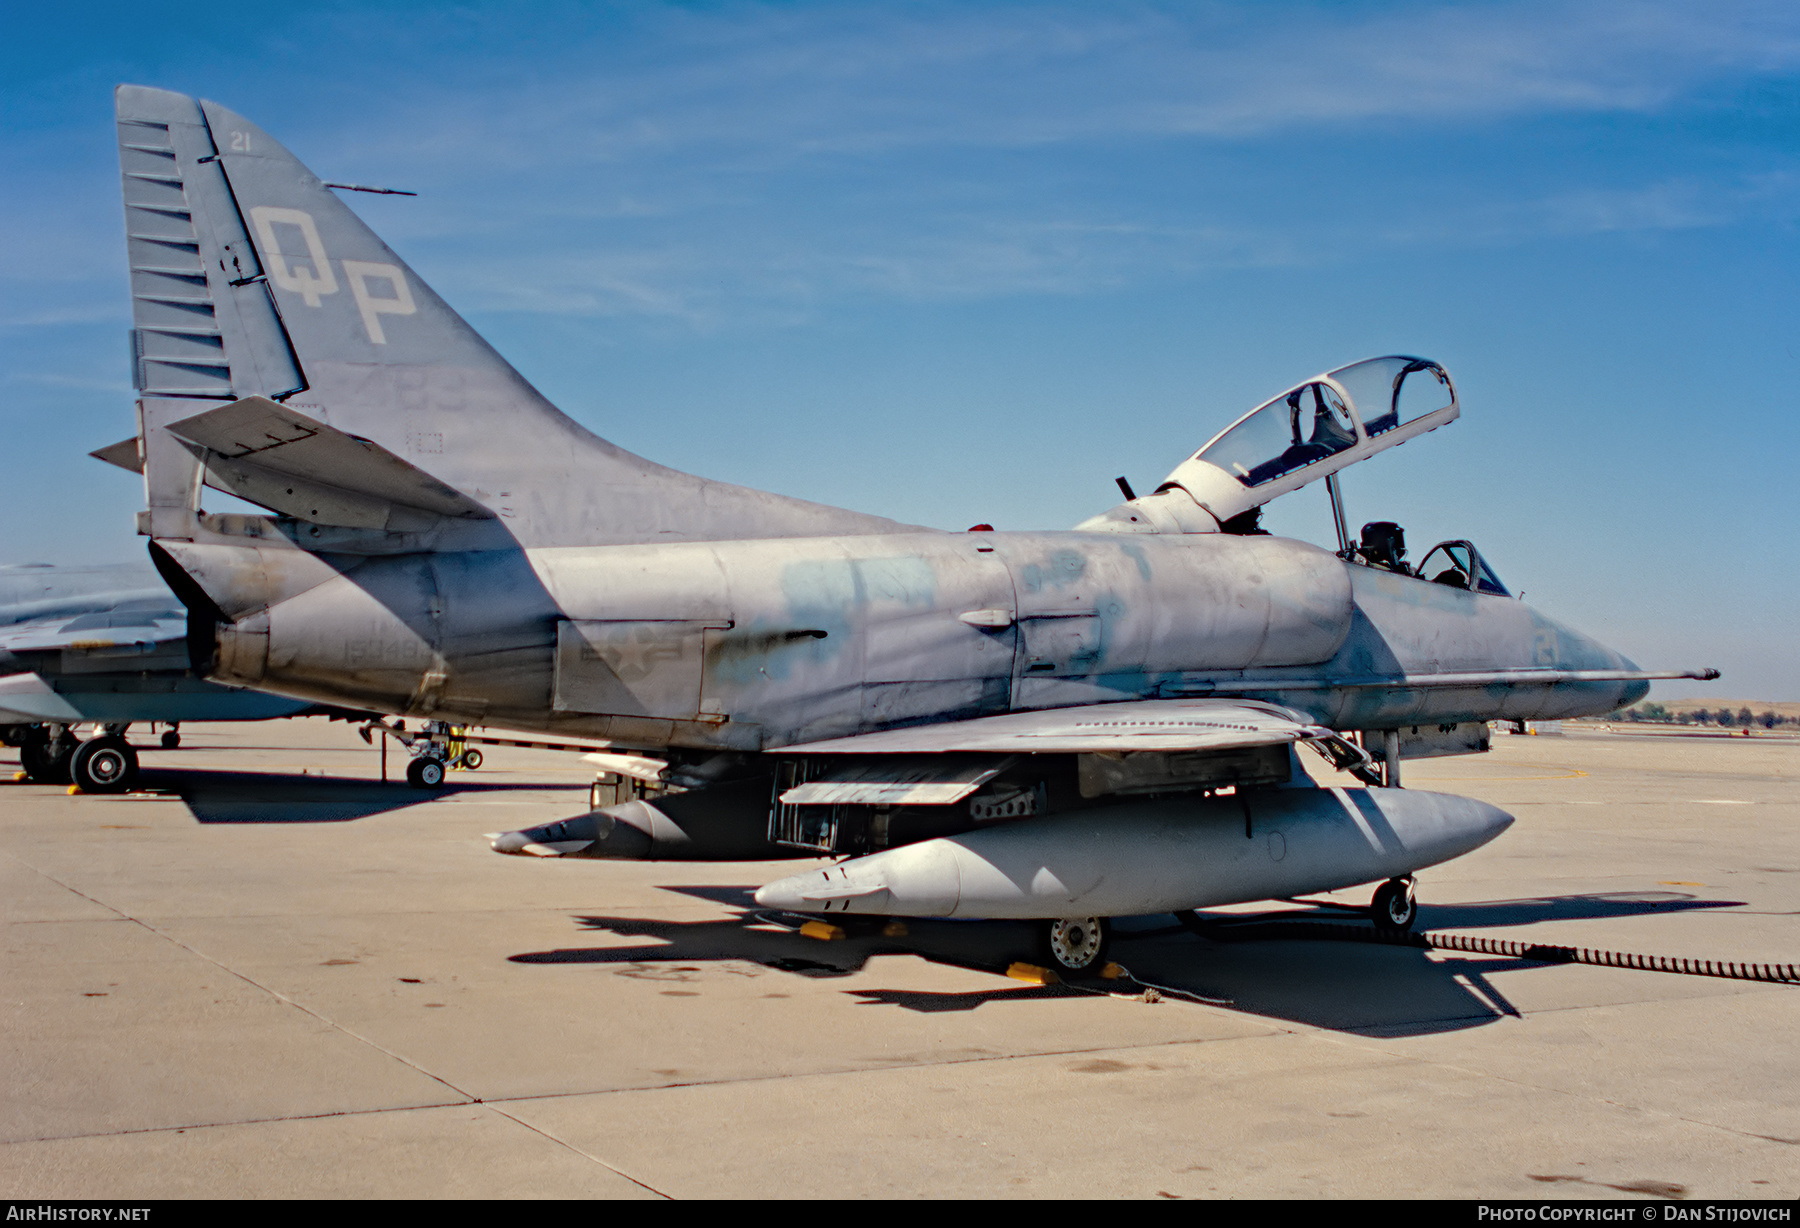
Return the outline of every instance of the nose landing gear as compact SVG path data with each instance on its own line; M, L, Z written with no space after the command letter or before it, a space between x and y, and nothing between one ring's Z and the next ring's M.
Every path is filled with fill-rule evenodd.
M445 774L445 766L443 761L426 753L421 753L411 760L407 768L406 776L409 786L420 789L435 789L442 785Z
M461 729L441 721L427 721L421 734L407 733L402 723L391 726L380 720L372 720L360 730L362 738L369 742L374 734L392 738L407 747L412 757L406 769L406 780L415 789L435 789L441 787L448 769L457 766L471 771L481 765L482 752L467 745Z

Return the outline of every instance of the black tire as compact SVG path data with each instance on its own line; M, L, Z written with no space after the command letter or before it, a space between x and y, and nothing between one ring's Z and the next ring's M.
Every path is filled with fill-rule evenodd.
M1371 917L1378 930L1396 934L1408 932L1416 921L1417 908L1412 881L1404 879L1390 879L1375 891L1370 907Z
M1050 920L1040 924L1040 952L1050 968L1062 974L1078 977L1096 975L1105 965L1111 937L1111 927L1106 918L1086 917Z
M0 727L0 744L12 747L19 747L23 745L29 732L30 726L26 725L8 725Z
M138 761L135 751L123 737L104 735L81 743L70 760L69 769L72 782L85 793L114 793L126 791L135 781L138 771Z
M466 770L477 770L483 762L483 754L477 749L472 748L465 751L461 759L461 766Z
M66 733L54 740L50 738L47 729L39 725L30 730L20 748L21 765L31 781L42 784L65 785L70 783L70 761L79 744L72 736Z
M414 758L409 764L407 770L407 781L410 786L419 789L436 789L442 785L444 778L444 765L433 758Z
M180 747L181 737L178 731L171 729L161 734L160 744L163 749L174 749Z
M21 767L28 779L36 783L55 783L49 777L49 756L48 741L40 729L28 729L19 747Z

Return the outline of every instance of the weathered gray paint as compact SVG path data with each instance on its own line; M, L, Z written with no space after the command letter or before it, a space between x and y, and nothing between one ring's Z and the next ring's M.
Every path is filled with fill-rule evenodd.
M146 397L142 422L150 532L224 615L219 677L295 695L456 719L594 734L638 746L767 748L922 721L1187 693L1259 694L1343 729L1407 721L1558 715L1609 708L1633 694L1629 681L1317 690L1319 675L1389 678L1473 668L1632 668L1622 658L1518 605L1355 566L1301 543L1209 533L944 534L690 477L637 458L594 436L552 408L292 155L240 115L160 91L121 88L121 131L172 123L174 178L207 187L205 209L187 204L207 290L216 306L247 275L268 286L308 387L280 404ZM643 641L655 624L694 623L660 659L682 679L614 684L602 653L578 670L571 627L615 622L644 624L620 642ZM192 491L200 476L289 512L283 519L196 516ZM679 698L699 658L699 700Z
M1149 914L1308 894L1406 874L1462 855L1499 836L1514 820L1502 810L1472 799L1395 789L1304 789L1259 790L1247 810L1242 798L1202 800L1191 797L1123 802L1106 808L1018 821L958 836L929 840L778 880L755 894L760 905L802 911L914 916L1039 918Z
M685 760L685 771L736 770L744 756L873 735L859 754L888 754L889 731L999 721L998 755L1032 723L1018 715L1107 704L1247 712L1232 696L1275 704L1224 736L1217 721L1187 720L1167 751L1331 739L1330 730L1606 711L1645 693L1631 662L1505 597L1482 596L1363 566L1301 542L1218 532L1225 516L1455 418L1460 409L1445 375L1446 407L1373 438L1356 419L1354 447L1251 490L1196 455L1157 492L1069 532L949 534L693 477L641 459L592 434L547 403L294 156L238 114L166 92L122 86L117 96L129 227L165 218L180 266L158 273L133 237L135 312L146 374L139 411L147 512L139 524L198 615L217 620L213 677L290 696L465 723L585 735ZM766 777L589 815L582 840L504 840L532 851L579 845L595 856L702 855L706 848L766 854L764 837L740 832L744 816L767 812ZM236 492L283 514L206 516L198 508L201 482ZM206 334L171 332L163 317L179 307L218 321ZM1077 720L1056 753L1117 742ZM174 304L169 277L194 301Z
M311 698L361 701L390 711L614 738L625 744L769 749L933 719L1199 693L1263 696L1341 730L1481 718L1539 719L1618 707L1646 689L1642 681L1526 681L1454 686L1406 685L1467 670L1634 670L1629 660L1517 603L1345 563L1320 549L1286 539L1208 535L1136 537L1051 533L879 536L334 558L276 546L161 543L229 613L249 614L260 591L274 601L221 631L220 679ZM571 675L576 626L634 656L630 669L668 672L666 683L615 679L617 665L589 652L580 680ZM1007 627L970 626L960 615L997 608L1015 615ZM1390 684L1319 688L1331 678L1391 680ZM677 712L668 696L697 679L697 691ZM631 701L647 685L664 699Z

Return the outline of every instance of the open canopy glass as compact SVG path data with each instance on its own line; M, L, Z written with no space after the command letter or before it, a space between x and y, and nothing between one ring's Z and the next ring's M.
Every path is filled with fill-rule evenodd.
M1435 363L1402 355L1366 360L1319 376L1250 411L1199 450L1193 458L1234 476L1244 487L1256 487L1347 453L1358 453L1307 476L1307 482L1420 432L1406 429L1390 441L1381 437L1457 408L1449 376Z
M1262 504L1454 420L1461 412L1452 380L1439 364L1417 357L1398 355L1363 360L1308 379L1238 418L1175 469L1151 494L1134 498L1077 526L1083 530L1122 532L1211 532Z

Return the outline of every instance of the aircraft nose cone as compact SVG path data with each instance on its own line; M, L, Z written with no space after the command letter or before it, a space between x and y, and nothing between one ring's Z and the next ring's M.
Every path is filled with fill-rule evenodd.
M756 904L761 907L780 910L795 911L805 910L806 904L800 883L803 876L791 876L765 885L756 890L753 897Z
M767 884L755 893L755 902L764 907L801 912L843 912L869 915L948 916L955 904L956 860L941 838L854 859L822 869L803 872Z
M526 855L526 850L533 842L528 834L522 830L502 833L488 833L486 838L490 839L490 845L494 852L511 855Z
M1514 823L1514 816L1494 805L1468 797L1404 790L1382 793L1383 800L1394 807L1395 828L1409 847L1430 858L1430 864L1466 854L1494 840Z
M1443 813L1447 821L1441 835L1471 849L1484 845L1499 836L1516 821L1513 815L1493 805L1472 798L1456 797L1445 802Z
M491 847L496 853L545 857L565 856L579 853L594 844L600 833L592 815L588 815L518 831L487 834Z

